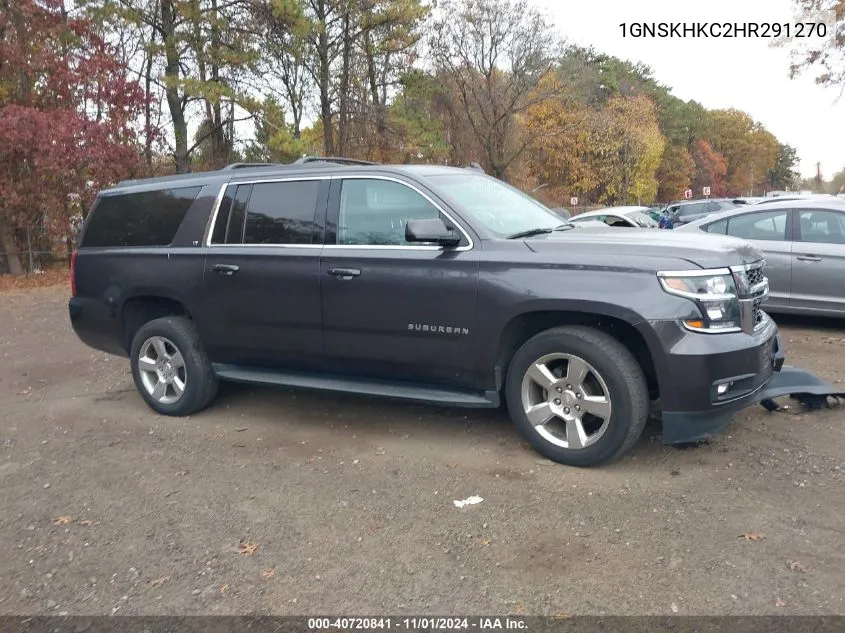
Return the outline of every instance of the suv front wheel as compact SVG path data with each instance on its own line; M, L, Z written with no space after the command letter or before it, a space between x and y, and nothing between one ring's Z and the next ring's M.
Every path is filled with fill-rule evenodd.
M133 337L130 353L131 370L136 387L149 406L157 412L165 415L178 416L188 415L208 406L217 393L218 383L192 322L185 317L169 316L150 321L142 326Z
M593 328L581 326L565 326L544 331L530 339L516 352L509 366L506 382L506 395L510 416L519 430L535 450L552 461L575 466L593 466L621 456L636 442L646 424L649 402L648 387L641 367L630 351L616 339Z

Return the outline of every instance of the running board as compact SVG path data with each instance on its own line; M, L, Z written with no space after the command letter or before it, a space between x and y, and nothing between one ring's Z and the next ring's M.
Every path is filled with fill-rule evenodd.
M331 375L266 370L235 365L213 363L212 368L217 377L224 380L243 383L301 388L391 398L424 403L471 408L497 408L500 404L498 392L490 391L482 393L447 389L442 387L408 384Z

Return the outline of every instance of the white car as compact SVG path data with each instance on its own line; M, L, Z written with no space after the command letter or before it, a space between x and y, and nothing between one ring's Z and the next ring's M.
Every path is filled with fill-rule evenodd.
M583 213L573 217L568 220L573 223L588 223L593 224L601 222L609 226L616 227L658 228L658 222L651 216L649 207L639 206L622 206L618 207L609 207Z

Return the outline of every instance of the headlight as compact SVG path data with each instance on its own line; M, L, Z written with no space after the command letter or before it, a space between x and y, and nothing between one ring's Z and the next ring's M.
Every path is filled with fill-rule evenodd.
M660 272L658 276L661 285L666 292L695 301L702 315L702 319L688 319L684 321L685 326L692 330L713 333L728 331L737 331L741 329L741 319L740 308L736 286L733 277L728 269Z

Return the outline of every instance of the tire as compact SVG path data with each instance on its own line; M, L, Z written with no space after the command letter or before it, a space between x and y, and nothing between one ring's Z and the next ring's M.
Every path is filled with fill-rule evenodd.
M537 452L550 460L568 465L585 467L599 465L619 457L629 450L640 436L648 418L649 398L646 377L632 353L621 343L607 334L586 326L565 326L547 330L531 338L517 350L508 368L505 389L510 416L520 432Z
M130 350L131 371L136 388L149 406L158 413L171 416L186 416L201 410L208 406L217 394L218 382L192 321L184 317L168 316L150 321L140 327L133 338Z

